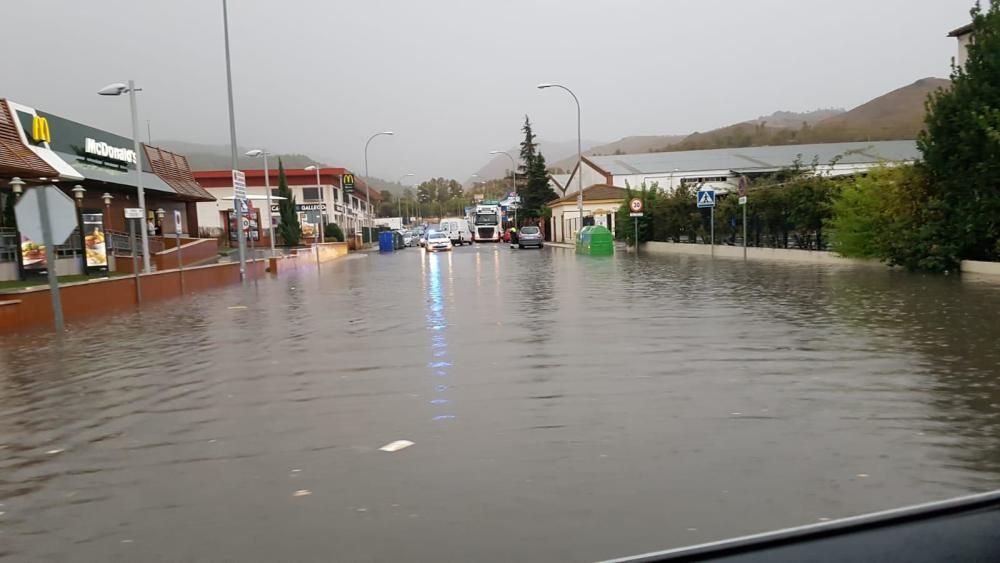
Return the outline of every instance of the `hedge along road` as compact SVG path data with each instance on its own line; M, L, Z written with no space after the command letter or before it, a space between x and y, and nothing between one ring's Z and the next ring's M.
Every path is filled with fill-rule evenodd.
M140 312L71 325L63 341L6 336L0 346L0 528L4 553L15 560L508 561L592 560L648 551L954 496L1000 486L998 356L1000 293L995 285L862 268L771 264L679 256L584 258L562 249L514 250L498 245L478 245L427 256L417 249L348 259L145 308Z

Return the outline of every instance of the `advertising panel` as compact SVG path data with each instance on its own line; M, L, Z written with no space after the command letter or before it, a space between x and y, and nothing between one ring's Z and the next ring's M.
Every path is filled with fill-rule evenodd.
M81 213L83 225L87 268L101 269L107 268L108 262L108 255L103 222L103 215L100 213L85 213Z
M256 241L260 241L260 232L256 210L251 209L249 215L243 215L244 224L249 223L249 227L244 229L248 234L249 239ZM229 235L229 240L234 242L238 240L236 211L228 211Z
M21 239L22 265L25 271L32 271L45 270L47 265L45 253L45 245L36 243L22 234Z

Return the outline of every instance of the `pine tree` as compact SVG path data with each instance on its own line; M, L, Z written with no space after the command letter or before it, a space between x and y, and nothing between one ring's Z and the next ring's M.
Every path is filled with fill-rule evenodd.
M535 142L536 135L533 132L529 117L525 114L525 120L522 129L524 133L524 140L520 144L520 163L518 169L518 174L523 178L527 177L531 168L532 163L536 156L537 152L537 142Z
M923 241L930 254L919 266L932 269L954 269L960 259L1000 260L1000 191L995 180L1000 176L1000 0L990 0L986 11L978 3L971 11L973 40L968 46L968 58L964 67L953 66L951 89L935 92L928 101L925 127L917 140L930 181L929 197L919 203L928 213L920 230L935 240Z
M525 116L525 123L521 130L525 133L524 141L522 141L520 154L522 163L519 168L519 175L523 181L522 185L517 189L521 199L521 210L518 215L519 221L527 219L536 219L544 216L546 204L558 197L550 185L544 156L539 150L528 116Z
M301 238L301 227L296 210L296 205L294 196L288 186L286 177L282 162L279 158L278 196L286 199L279 200L279 208L280 222L276 230L286 246L295 246L299 245Z

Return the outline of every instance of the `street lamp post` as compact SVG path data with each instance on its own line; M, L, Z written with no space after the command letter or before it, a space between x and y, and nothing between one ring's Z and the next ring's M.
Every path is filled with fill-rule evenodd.
M230 136L231 160L231 170L235 172L238 168L237 143L231 65L228 18L227 0L222 0L224 31L224 38L228 103L228 109ZM243 215L242 206L234 200L234 206L236 214L237 235L240 270L240 281L246 280L246 235L242 228L242 219Z
M129 80L127 84L115 83L107 86L98 91L98 95L113 96L118 96L128 92L130 100L133 146L135 157L136 185L138 196L138 205L142 209L143 217L140 223L140 233L142 246L143 264L144 273L151 273L145 199L142 179L142 160L141 143L139 138L137 102L135 93L142 90L135 87L134 80Z
M516 169L517 165L515 159L508 153L504 151L495 150L490 152L491 155L503 154L511 161L512 167L512 173L513 193L517 196L516 173ZM517 209L520 203L518 199L514 206L514 227L517 228Z
M272 196L269 181L269 175L268 154L265 149L253 149L245 153L245 155L254 158L263 158L264 168L266 199L267 210L266 214L269 224L269 232L271 256L274 256L275 250L275 242L274 223L272 215Z
M379 136L385 135L390 136L394 135L394 131L383 131L372 135L367 141L365 145L364 156L365 180L367 207L369 207L369 216L370 214L370 189L368 185L369 172L368 165L368 147L372 140Z
M16 256L17 266L18 272L17 276L19 280L23 279L23 255L21 251L21 237L19 228L16 223L16 216L15 219L15 243L17 247ZM10 180L9 184L12 190L15 203L19 200L23 193L25 182L19 177L15 176Z
M400 195L397 199L398 208L401 219L402 223L402 209L401 205L402 199L402 192ZM401 185L402 180L407 177L411 177L415 175L414 173L407 173L399 178L396 183Z
M320 201L320 226L319 239L321 243L325 243L325 211L323 208L325 202L325 198L323 196L323 190L320 181L320 168L315 165L305 166L305 170L315 171L317 187Z
M86 189L78 184L71 190L76 203L78 228L80 239L81 262L83 274L87 274L86 239L83 226L82 215L82 211L83 199Z
M538 85L537 88L544 89L553 87L562 89L570 93L576 103L577 108L578 158L577 170L578 186L578 190L577 205L580 218L580 223L579 228L582 229L583 225L583 194L582 175L583 171L582 166L582 147L581 124L581 109L579 101L576 95L566 86L559 84L542 83Z

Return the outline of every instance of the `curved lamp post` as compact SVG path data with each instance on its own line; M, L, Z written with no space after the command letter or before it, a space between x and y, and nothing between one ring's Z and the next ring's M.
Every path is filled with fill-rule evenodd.
M515 195L517 195L516 176L516 161L510 154L505 151L494 150L489 153L492 155L504 154L511 161L512 167L512 173L513 191ZM514 212L514 226L517 227L517 207L519 204L519 202L515 203Z
M325 212L323 208L325 201L323 194L322 186L320 182L320 168L315 165L311 165L304 168L304 170L311 171L315 171L317 188L320 201L320 220L319 239L321 243L325 243Z
M371 215L370 187L368 185L369 172L368 165L368 148L373 139L379 136L394 136L394 131L383 131L372 135L367 141L365 145L364 156L364 161L366 192L366 205L368 206L369 210L368 214Z
M407 177L411 177L416 175L413 173L407 173L399 178L396 183L401 185L402 180ZM397 199L398 209L402 222L402 214L401 207L402 193Z
M253 149L245 153L246 156L253 158L263 158L264 166L265 186L266 194L267 216L269 224L269 233L271 254L273 257L275 250L275 244L274 223L271 210L272 208L272 196L269 181L269 175L268 154L265 149Z
M557 88L565 90L571 95L576 103L577 109L578 156L577 174L578 182L578 190L577 205L580 218L579 230L583 228L583 212L582 155L581 118L581 107L578 99L574 92L564 85L551 83L544 83L537 86L538 89Z
M135 164L136 174L136 187L138 195L138 206L142 209L143 217L140 223L140 233L142 246L143 264L144 273L150 273L151 269L149 251L148 232L144 191L142 181L142 161L141 144L139 139L137 103L135 93L143 89L136 88L133 80L129 80L127 84L121 83L114 83L107 86L98 91L98 95L111 96L119 96L128 92L130 101L133 144L136 160Z

